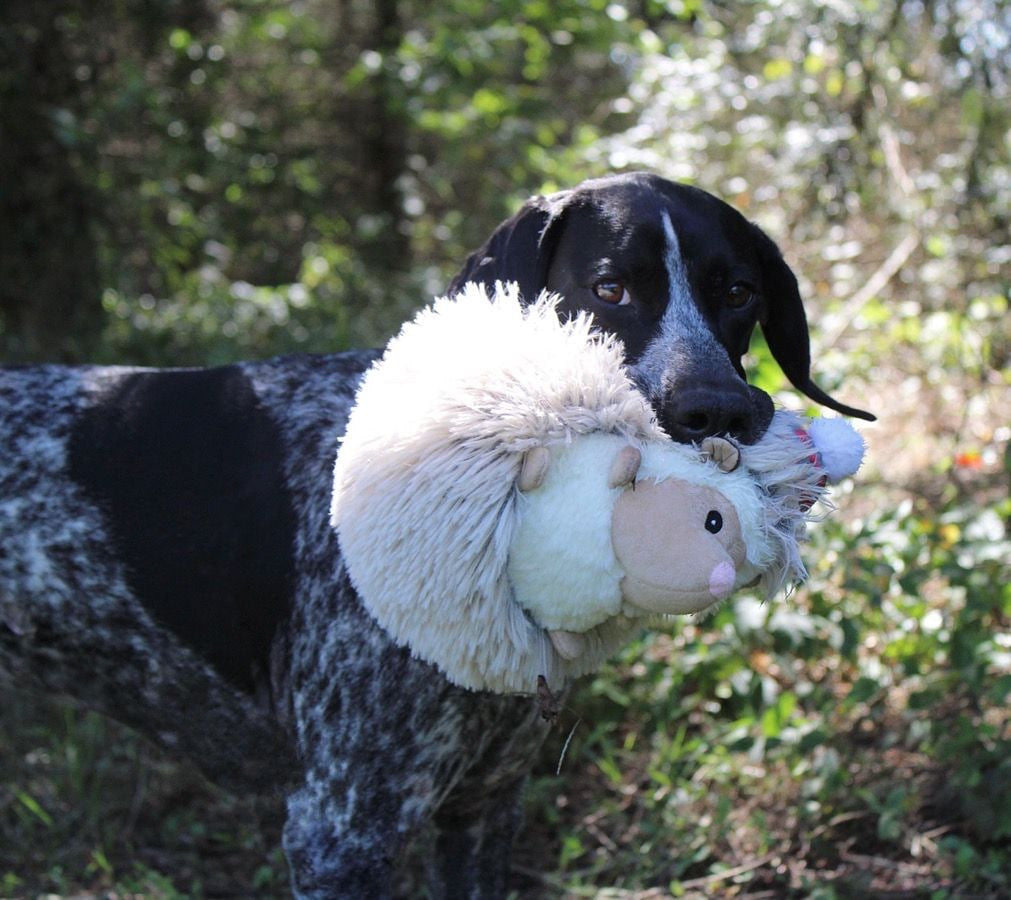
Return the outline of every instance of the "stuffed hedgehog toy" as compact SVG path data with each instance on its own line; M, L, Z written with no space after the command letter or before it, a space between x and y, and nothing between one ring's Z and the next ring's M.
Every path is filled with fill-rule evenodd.
M853 473L862 459L863 441L843 420L816 419L806 424L797 415L777 411L765 435L753 445L739 447L725 438L707 438L698 448L672 443L660 429L647 403L623 372L621 344L592 330L587 317L561 323L550 295L525 308L514 286L499 286L491 298L476 284L454 297L438 300L404 328L362 381L336 462L331 516L350 578L371 615L396 639L463 687L506 693L533 693L541 675L553 689L597 667L651 617L702 612L743 586L756 586L768 595L807 576L798 551L812 507L825 494L826 484Z

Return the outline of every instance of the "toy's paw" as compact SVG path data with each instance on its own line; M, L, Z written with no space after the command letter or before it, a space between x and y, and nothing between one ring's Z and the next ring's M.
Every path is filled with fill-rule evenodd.
M529 450L524 454L519 475L517 481L517 487L522 492L528 492L536 489L543 484L550 466L550 452L547 447L540 446Z
M844 419L830 418L818 418L811 420L807 430L808 436L818 454L818 461L829 482L834 484L856 473L862 462L865 450L864 440L852 425Z
M739 466L741 458L740 450L734 443L725 438L712 436L704 439L699 446L700 454L703 459L709 459L716 463L720 470L726 472L732 472Z
M551 642L558 654L565 659L570 660L576 659L586 651L586 638L581 634L566 630L555 629L547 631Z
M620 450L616 455L612 463L609 473L608 485L612 488L620 488L634 483L642 461L642 452L633 446L629 445Z

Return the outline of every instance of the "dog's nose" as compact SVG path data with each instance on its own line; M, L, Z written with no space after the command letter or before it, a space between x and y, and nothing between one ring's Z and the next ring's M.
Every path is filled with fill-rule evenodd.
M673 440L683 443L697 442L708 436L721 435L730 436L746 444L752 442L756 436L756 418L753 406L746 390L740 390L735 387L711 386L678 391L669 396L658 413L659 424Z

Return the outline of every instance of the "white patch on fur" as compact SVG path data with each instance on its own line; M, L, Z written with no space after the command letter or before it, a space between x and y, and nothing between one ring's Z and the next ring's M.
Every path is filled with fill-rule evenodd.
M670 288L669 300L661 328L661 333L682 339L689 339L696 343L703 341L713 341L713 336L693 299L686 266L681 252L679 240L668 212L664 211L661 215L666 243L664 261L668 276Z
M729 361L726 351L716 338L700 311L693 296L678 237L668 213L664 211L660 216L665 239L664 264L668 275L669 285L668 303L660 322L656 337L651 341L635 366L643 374L644 383L663 386L667 370L681 357L710 354L724 357ZM685 352L690 347L691 353Z

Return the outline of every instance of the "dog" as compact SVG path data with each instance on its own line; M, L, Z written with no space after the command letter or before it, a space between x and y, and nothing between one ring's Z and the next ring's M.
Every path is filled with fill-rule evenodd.
M359 378L380 353L355 351L323 356L291 356L206 369L32 366L0 371L0 536L0 671L20 685L69 695L141 731L167 750L190 757L212 781L236 792L283 792L287 809L283 838L294 893L301 897L383 897L392 894L399 860L412 840L424 833L434 896L503 897L524 779L550 726L536 697L468 692L394 642L365 611L349 581L328 515L333 463ZM753 442L767 426L773 408L768 396L745 383L741 360L756 322L790 381L810 398L847 414L867 416L828 397L810 379L808 332L796 281L772 241L733 209L705 192L643 173L587 181L576 189L529 201L473 254L451 283L516 281L527 300L546 288L560 294L563 316L585 311L624 342L628 371L673 440L692 441L717 433Z

